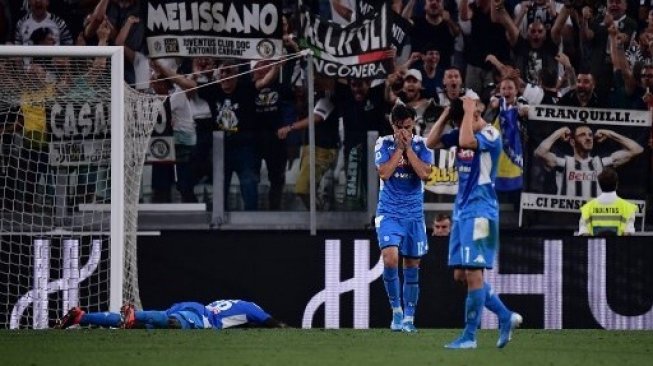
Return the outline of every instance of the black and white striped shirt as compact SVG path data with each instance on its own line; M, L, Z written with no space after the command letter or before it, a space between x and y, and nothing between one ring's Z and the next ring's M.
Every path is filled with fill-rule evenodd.
M49 12L43 21L38 22L33 18L31 13L29 13L19 20L16 26L15 38L14 43L18 45L31 45L31 41L30 38L34 30L41 28L48 28L52 30L56 45L73 45L73 38L64 20L57 16Z
M613 162L611 157L605 157L591 156L583 160L577 160L572 156L565 156L556 158L557 167L556 172L557 194L562 195L582 197L595 197L602 192L598 185L597 178L598 174L602 171L605 166L611 166Z

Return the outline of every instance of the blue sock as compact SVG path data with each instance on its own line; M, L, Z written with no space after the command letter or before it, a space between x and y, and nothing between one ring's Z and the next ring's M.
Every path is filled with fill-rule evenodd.
M390 303L390 304L393 309L401 307L401 300L399 290L399 285L398 268L391 268L385 267L383 273L383 279Z
M164 311L135 311L135 317L137 324L142 325L148 326L152 326L155 328L168 328L168 314Z
M87 313L81 317L80 321L80 325L84 326L89 325L94 325L106 327L119 327L121 319L120 314L116 313L106 312L96 312L92 313Z
M511 316L511 312L504 304L496 293L492 289L491 285L484 281L484 289L486 293L485 304L487 308L498 316L499 320L503 320Z
M403 272L404 276L403 294L404 310L404 316L412 317L415 313L415 309L418 301L419 295L419 268L404 268Z
M485 296L486 296L484 288L469 291L465 303L465 313L466 317L465 322L465 327L463 335L466 339L475 340L475 335L481 320L482 311L485 304Z

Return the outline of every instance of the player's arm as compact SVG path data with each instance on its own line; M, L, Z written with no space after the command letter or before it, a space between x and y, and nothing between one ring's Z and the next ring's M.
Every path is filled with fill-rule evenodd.
M611 130L603 129L596 130L595 136L598 142L603 142L607 137L621 145L624 148L614 152L610 156L612 160L612 165L616 167L625 164L637 155L641 154L643 151L643 147L635 141Z
M425 141L426 145L429 149L441 148L443 145L441 141L442 134L446 125L446 122L448 118L449 111L449 107L446 107L443 111L438 119L432 127Z
M416 154L418 153L413 150L411 141L412 137L411 133L405 130L402 130L402 137L404 140L404 146L406 146L406 156L413 170L422 181L428 180L430 174L432 169L430 158L428 162L421 159L424 159ZM430 151L423 149L430 157Z
M534 152L535 156L543 160L548 169L554 169L557 165L557 158L555 154L550 151L553 144L559 139L568 140L570 137L571 130L567 127L563 127L555 131L549 136L541 142Z
M472 149L476 149L478 146L478 142L474 134L473 127L473 123L477 112L476 107L476 100L468 97L462 97L464 113L460 129L459 140L459 145L461 148Z

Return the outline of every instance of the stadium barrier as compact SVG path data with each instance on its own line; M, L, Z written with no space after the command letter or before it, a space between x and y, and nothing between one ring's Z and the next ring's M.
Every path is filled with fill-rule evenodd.
M311 328L386 328L390 318L387 299L381 278L382 264L373 233L369 231L331 231L312 236L303 231L256 231L194 232L190 242L186 231L168 231L159 236L142 236L139 240L138 259L141 296L144 308L165 308L174 302L191 300L207 303L216 299L240 298L255 301L275 316L296 327ZM487 279L508 306L525 316L524 327L550 329L591 328L618 329L653 329L653 249L650 236L635 236L627 238L602 238L570 237L563 233L547 232L531 235L521 232L503 231L500 256L493 270L487 272ZM106 274L106 268L97 265L107 242L93 238L70 238L63 240L32 237L32 259L14 285L30 289L27 293L0 293L0 303L7 305L0 320L11 327L48 328L66 307L89 305L109 296L90 284ZM430 237L430 251L423 259L420 277L421 291L416 317L418 325L423 328L460 328L464 316L462 307L465 291L453 282L451 270L447 266L447 238ZM482 324L483 328L496 328L496 319L486 310Z
M188 242L188 232L173 231L156 238L143 237L139 241L139 277L143 305L150 308L165 307L174 301L189 300L208 302L218 298L240 298L255 301L275 316L296 327L315 328L386 328L390 320L390 309L381 278L382 266L373 231L338 231L320 232L314 237L305 232L251 231L194 232L192 242ZM566 233L543 232L530 235L523 232L503 231L500 258L487 277L507 305L525 316L524 327L551 329L586 328L627 329L653 329L653 277L651 237L642 236L606 239L571 237ZM447 238L430 237L430 253L424 258L420 274L421 292L416 317L417 325L424 328L456 328L461 326L464 318L462 306L465 290L455 285L447 265ZM497 324L487 311L483 320L483 328L494 328Z

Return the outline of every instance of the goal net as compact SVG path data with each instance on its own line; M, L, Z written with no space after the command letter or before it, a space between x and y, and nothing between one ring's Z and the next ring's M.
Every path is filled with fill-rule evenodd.
M161 98L133 90L123 82L123 52L121 47L42 47L2 46L0 50L0 116L2 145L0 160L0 328L49 328L73 306L80 306L88 311L117 311L125 300L139 305L136 247L137 209L142 169L150 134L157 116L163 110Z

